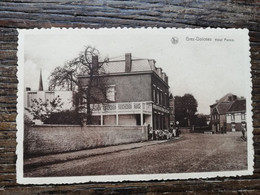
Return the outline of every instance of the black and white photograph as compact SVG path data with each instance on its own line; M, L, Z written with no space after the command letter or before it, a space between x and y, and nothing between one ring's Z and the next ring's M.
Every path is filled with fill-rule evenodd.
M132 28L69 29L42 29L19 30L18 51L18 83L17 152L17 182L25 184L34 184L96 182L159 180L220 177L225 176L251 175L253 171L253 157L250 59L248 29L206 29L144 28L136 29Z

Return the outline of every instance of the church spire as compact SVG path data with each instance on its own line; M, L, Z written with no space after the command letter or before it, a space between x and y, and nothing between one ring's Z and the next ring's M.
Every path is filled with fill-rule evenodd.
M42 70L40 68L40 76L39 85L39 89L37 90L42 91L43 91L43 87L42 76Z

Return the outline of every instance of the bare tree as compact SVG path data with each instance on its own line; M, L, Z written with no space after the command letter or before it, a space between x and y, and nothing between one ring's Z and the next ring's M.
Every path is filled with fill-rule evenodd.
M56 67L49 77L49 86L50 90L59 89L66 89L74 91L74 101L75 109L80 112L86 108L86 112L87 124L92 124L92 111L91 104L96 103L101 103L107 101L106 94L106 89L104 77L100 76L105 73L103 65L108 62L108 58L105 58L103 61L99 62L98 59L100 55L99 51L93 47L87 46L84 51L80 53L77 57L72 60L67 62L63 67ZM86 75L86 79L87 83L83 87L81 83L78 78L79 75Z

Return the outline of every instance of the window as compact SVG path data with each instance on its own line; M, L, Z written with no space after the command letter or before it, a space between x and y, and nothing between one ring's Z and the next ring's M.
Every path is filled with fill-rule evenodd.
M235 119L235 115L233 114L231 114L231 120L234 121Z
M241 113L241 119L244 120L245 120L245 113Z
M113 85L109 85L108 87L107 85L106 95L107 99L111 101L115 101L115 86Z
M153 101L156 102L156 92L154 88L153 91Z
M162 95L162 106L165 106L165 96L163 92Z
M157 102L156 100L157 104L159 104L160 100L160 94L158 90L157 93Z
M161 91L160 94L160 105L163 105L163 95Z

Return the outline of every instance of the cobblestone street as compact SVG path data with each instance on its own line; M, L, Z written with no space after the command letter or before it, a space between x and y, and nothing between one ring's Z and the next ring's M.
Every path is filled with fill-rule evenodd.
M159 142L155 144L146 144L140 145L140 143L133 144L126 148L124 145L118 146L111 146L119 148L111 150L113 152L108 152L98 153L95 155L83 157L76 160L68 160L64 162L60 162L53 164L26 169L25 173L25 177L65 176L105 175L126 174L144 174L167 173L201 172L218 171L244 170L247 169L247 142L241 139L241 132L233 132L235 133L219 134L182 134L180 140L171 140L164 142ZM101 148L98 150L108 150L109 147L105 148ZM62 154L65 159L67 154ZM44 161L44 158L40 160ZM120 147L125 149L120 149Z

